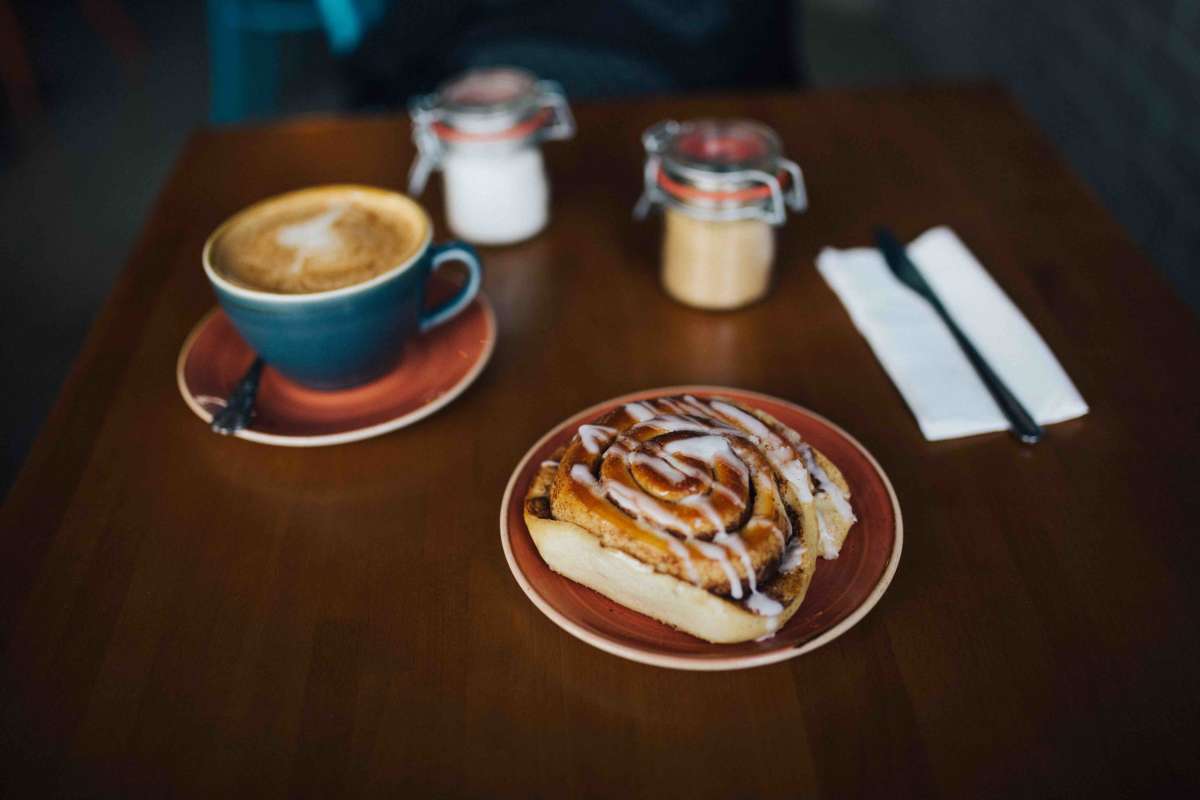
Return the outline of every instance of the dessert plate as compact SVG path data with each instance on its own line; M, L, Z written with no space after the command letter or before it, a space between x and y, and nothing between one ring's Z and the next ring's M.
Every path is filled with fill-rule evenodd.
M903 536L901 512L891 482L874 458L850 435L821 416L783 400L745 390L708 386L686 386L647 390L616 398L586 409L555 427L526 453L509 480L502 502L500 519L501 541L510 569L523 591L544 614L572 635L603 650L628 659L657 666L694 670L731 670L778 662L813 650L847 632L879 601L894 575L901 553ZM575 433L578 426L630 401L689 393L701 397L720 395L771 414L829 457L841 470L852 491L851 501L858 518L837 559L819 562L806 597L796 614L770 639L733 644L711 644L619 605L600 594L553 572L540 557L523 519L523 500L540 464Z
M396 368L373 382L346 390L318 391L298 385L267 366L263 372L252 425L234 434L240 438L273 445L302 447L338 444L364 439L402 428L434 413L460 395L480 374L492 354L497 335L495 316L487 299L482 293L457 317L408 341L403 358ZM177 362L177 385L188 407L207 424L253 360L254 354L220 308L212 310L197 324L184 343Z

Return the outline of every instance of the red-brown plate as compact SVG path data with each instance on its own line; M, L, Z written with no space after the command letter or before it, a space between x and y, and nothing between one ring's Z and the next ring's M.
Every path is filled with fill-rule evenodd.
M579 413L555 427L527 452L509 480L502 503L500 522L502 545L510 568L523 591L552 621L581 640L621 657L653 665L692 670L730 670L777 662L814 650L849 630L879 601L895 573L901 553L903 536L900 508L889 479L874 458L849 434L819 415L781 399L738 389L708 386L682 386L641 391L601 403ZM522 502L539 465L574 434L580 424L593 420L626 402L686 393L702 397L720 395L769 413L792 428L839 466L849 484L858 520L836 560L820 560L805 600L796 614L771 639L735 644L711 644L624 607L594 591L552 572L539 555L523 519Z
M400 365L373 382L346 390L324 391L309 389L287 379L269 367L264 368L252 424L234 435L243 439L275 445L303 447L338 444L373 437L411 424L437 411L461 394L480 374L493 352L497 330L494 315L485 295L481 294L455 318L408 341ZM177 385L188 407L208 424L255 356L225 314L218 308L206 315L193 330L182 347L177 364Z

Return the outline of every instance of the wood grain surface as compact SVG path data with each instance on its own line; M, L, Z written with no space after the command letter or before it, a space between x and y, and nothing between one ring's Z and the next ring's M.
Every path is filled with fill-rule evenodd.
M1169 796L1200 781L1200 546L1198 325L1126 236L1000 90L973 87L652 100L578 106L579 138L545 147L555 195L551 228L528 244L482 251L501 333L491 366L458 401L416 426L367 442L308 451L214 437L177 396L173 364L186 333L215 302L198 261L205 236L228 214L272 193L335 180L401 187L413 151L404 119L316 120L197 133L184 150L0 517L1 780L7 796L240 796L410 794L421 796ZM823 413L863 441L892 477L906 518L905 558L887 596L862 623L827 647L790 662L732 674L690 674L631 664L572 639L539 613L511 579L497 537L500 496L514 464L541 434L582 407L635 389L685 383L727 384L779 396ZM1044 444L1021 448L1003 433L930 445L813 264L820 246L866 244L880 222L908 238L935 224L952 225L1049 343L1093 409L1085 419L1051 427ZM774 292L744 312L711 315L671 303L657 287L659 220L631 221L641 170L640 130L665 116L746 115L773 126L806 173L813 207L781 230ZM437 190L424 197L446 239Z

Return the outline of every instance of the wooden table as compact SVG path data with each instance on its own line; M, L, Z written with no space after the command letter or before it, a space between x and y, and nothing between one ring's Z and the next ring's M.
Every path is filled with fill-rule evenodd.
M555 187L554 221L546 233L524 245L486 251L486 289L499 315L500 339L491 366L457 402L412 428L359 444L312 450L281 449L215 437L185 407L174 385L174 360L187 331L215 303L198 263L203 238L224 217L255 199L301 186L342 180L401 187L412 153L404 119L318 120L199 133L189 142L3 511L0 559L5 777L14 794L205 795L353 794L410 790L420 796L759 796L764 795L1057 796L1162 794L1200 779L1200 592L1197 322L1003 92L988 87L750 96L580 105L578 139L545 147ZM633 389L684 383L726 384L771 393L816 409L857 435L891 474L905 514L907 539L897 578L877 608L845 637L785 664L726 674L681 673L628 663L574 640L537 612L510 577L497 536L499 498L514 464L540 434L581 407ZM865 244L880 221L909 237L937 223L954 227L1044 336L1093 408L1085 419L1052 427L1044 444L1021 448L1004 433L930 445L813 264L820 246ZM670 303L657 287L658 221L631 221L641 173L640 131L659 118L741 114L773 125L808 176L813 209L781 230L777 286L767 302L737 314L705 314ZM438 193L426 195L444 237Z

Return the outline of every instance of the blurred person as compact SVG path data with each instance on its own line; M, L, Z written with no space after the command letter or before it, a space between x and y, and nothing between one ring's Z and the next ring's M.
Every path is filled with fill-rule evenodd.
M402 106L409 97L434 90L443 80L467 68L496 65L518 66L560 82L570 97L605 97L684 92L691 90L761 88L795 86L801 82L799 4L785 0L742 2L735 0L405 0L394 3L344 63L354 108L391 108Z

